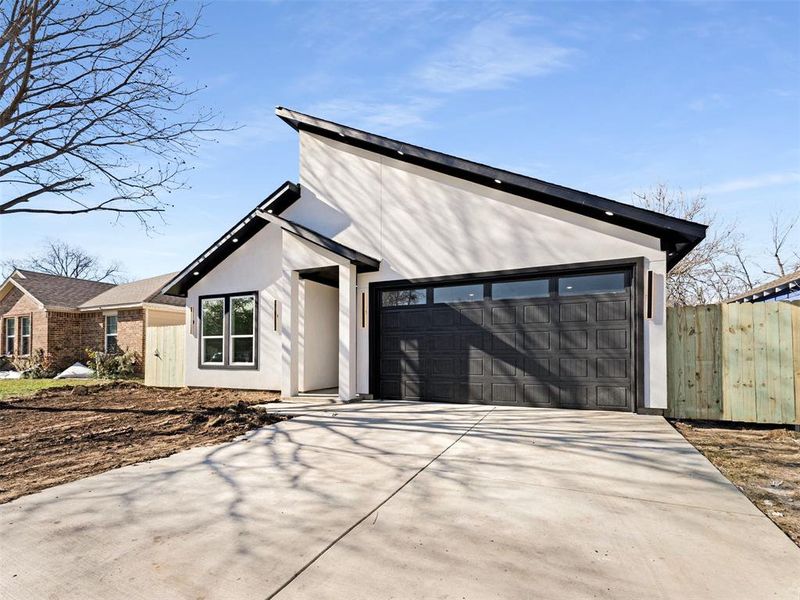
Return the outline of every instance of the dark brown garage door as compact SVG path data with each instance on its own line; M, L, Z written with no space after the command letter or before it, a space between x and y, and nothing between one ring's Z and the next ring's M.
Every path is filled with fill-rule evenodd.
M381 398L621 410L630 410L634 391L631 274L626 271L507 280L476 280L451 284L381 288L373 298L380 303L376 335L379 348L377 379Z

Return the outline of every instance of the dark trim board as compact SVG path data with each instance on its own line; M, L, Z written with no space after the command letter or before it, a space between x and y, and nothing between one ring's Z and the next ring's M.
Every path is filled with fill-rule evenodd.
M381 292L388 290L416 285L427 286L438 283L454 284L459 283L485 283L491 281L510 281L538 276L570 275L623 270L629 271L631 278L632 310L632 324L634 380L634 400L631 404L631 410L635 412L644 407L644 376L645 372L644 351L644 257L590 262L566 265L551 265L540 267L431 277L373 282L369 283L369 393L379 398L381 331L380 317L381 311Z
M378 270L380 266L380 261L337 242L311 229L292 221L258 210L254 214L266 222L274 222L284 230L297 237L318 246L346 259L357 266L357 272L373 272Z
M278 116L297 131L303 130L333 140L411 164L563 209L653 236L661 240L661 249L667 252L668 270L673 267L705 237L707 226L530 177L364 131L279 106L275 108Z
M276 215L284 211L300 198L300 186L287 180L256 207L226 232L179 274L163 287L160 293L173 296L186 297L189 289L256 234L269 223L265 220L256 217L255 211L262 210L272 211Z

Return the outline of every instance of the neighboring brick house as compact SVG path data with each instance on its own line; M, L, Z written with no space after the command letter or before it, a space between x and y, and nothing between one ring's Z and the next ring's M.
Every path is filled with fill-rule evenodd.
M86 349L136 351L141 357L145 356L145 332L148 325L167 325L185 323L184 299L160 295L161 289L175 274L168 274L120 285L52 275L18 269L0 286L0 317L2 321L2 346L0 350L3 355L26 356L39 348L51 355L56 367L63 368L76 361L86 361Z

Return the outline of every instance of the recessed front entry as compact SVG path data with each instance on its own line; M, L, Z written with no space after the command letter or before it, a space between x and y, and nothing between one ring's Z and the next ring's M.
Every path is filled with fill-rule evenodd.
M436 282L426 281L424 285L377 284L371 300L379 304L374 341L377 345L374 377L380 398L618 410L632 410L635 393L635 377L632 269L491 278L474 277L462 280Z

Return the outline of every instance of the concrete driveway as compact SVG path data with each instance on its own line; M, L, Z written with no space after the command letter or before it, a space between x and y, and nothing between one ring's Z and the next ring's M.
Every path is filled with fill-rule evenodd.
M327 407L280 406L301 416L224 445L200 448L67 484L0 506L0 598L26 599L107 598L119 599L382 598L599 598L798 599L800 595L800 550L661 418L614 413L378 402Z

